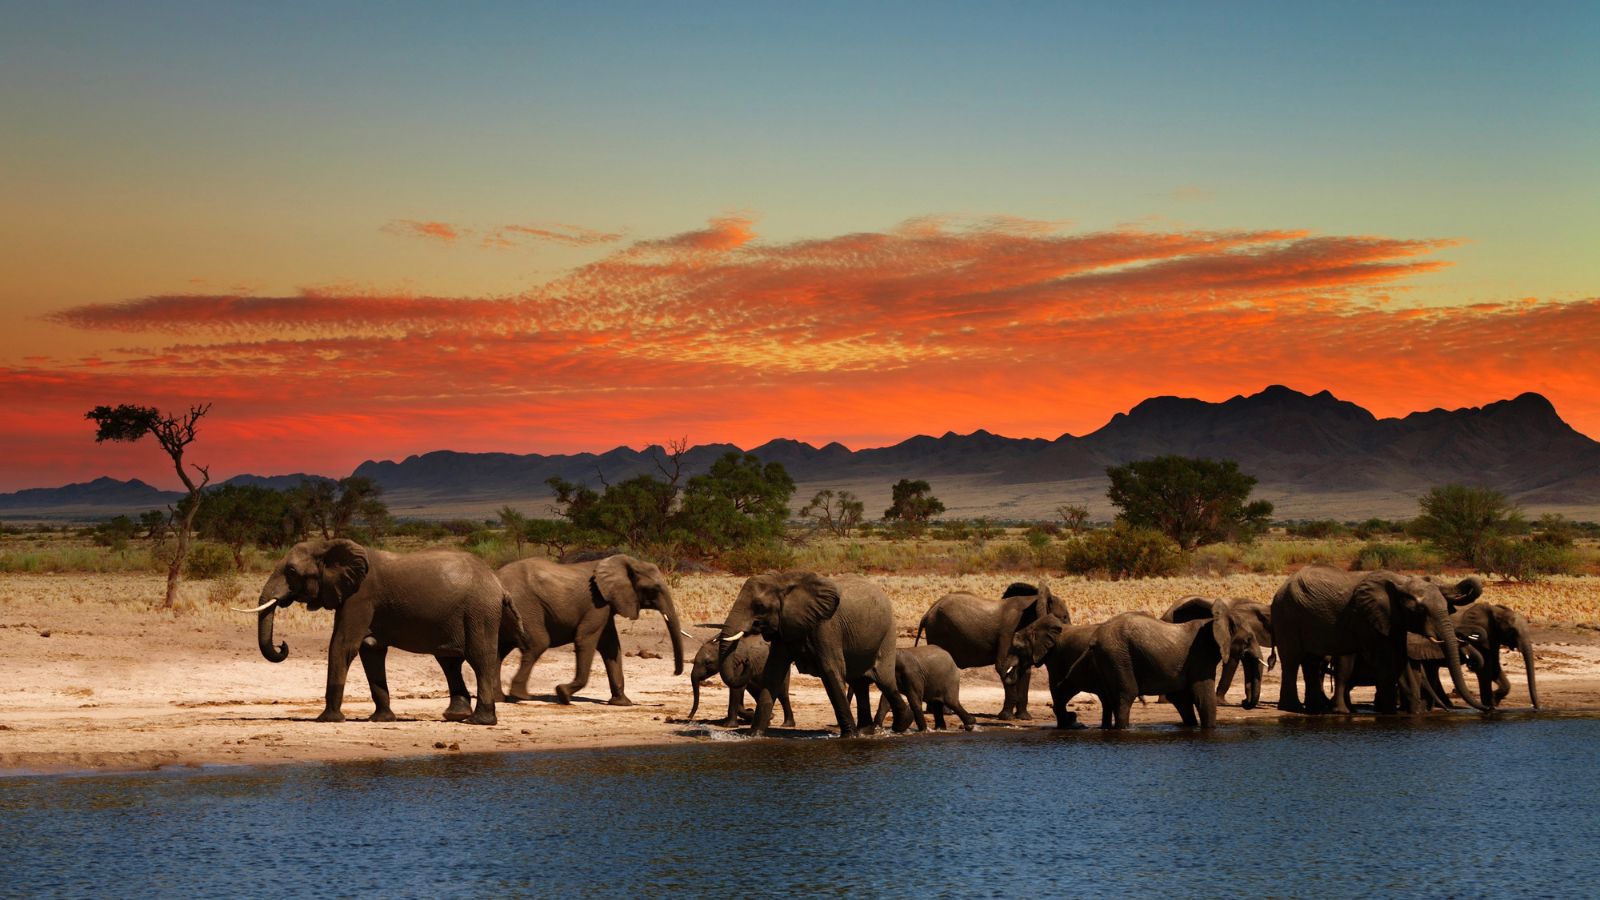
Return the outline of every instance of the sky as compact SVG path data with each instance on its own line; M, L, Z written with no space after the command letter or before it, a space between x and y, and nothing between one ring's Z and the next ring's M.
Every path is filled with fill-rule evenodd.
M111 475L177 485L155 446L97 445L83 412L99 404L212 405L190 456L213 474L347 473L361 462L436 450L560 453L687 440L754 446L777 436L864 448L949 431L1047 437L1088 433L1150 395L1220 400L1275 384L1335 394L1387 417L1541 392L1576 429L1600 438L1600 13L1596 4L865 4L44 4L0 2L0 492Z

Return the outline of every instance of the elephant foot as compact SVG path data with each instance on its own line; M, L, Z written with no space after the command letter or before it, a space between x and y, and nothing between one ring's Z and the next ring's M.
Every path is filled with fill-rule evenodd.
M315 721L322 722L340 723L345 721L345 717L340 710L325 710L316 717Z
M962 721L962 726L964 730L969 732L975 730L975 720L966 719Z
M463 698L453 700L443 714L443 720L456 722L467 720L472 713L469 701Z
M1004 709L998 714L997 719L1000 721L1012 721L1015 717L1011 709Z
M792 728L796 726L795 721L792 716L784 719L781 726L788 728Z
M1014 716L1015 719L1021 721L1032 721L1032 717L1028 710L1023 709L1016 712Z
M841 729L840 736L841 739L855 738L859 736L857 729L853 727Z
M625 707L633 706L634 702L625 695L619 694L611 697L608 701L608 705L612 706Z
M1280 712L1303 713L1307 712L1304 704L1297 702L1284 702L1280 701L1278 708Z
M727 728L736 728L741 724L742 720L737 717L729 717L715 723L719 726ZM786 722L785 725L789 725L793 723Z
M564 684L556 686L555 690L558 703L565 705L570 705L575 691L570 685Z
M396 721L396 717L391 709L386 708L381 710L377 710L368 717L367 721L372 722L392 722Z
M467 724L487 726L492 726L497 724L497 717L494 709L487 709L479 708L463 719Z

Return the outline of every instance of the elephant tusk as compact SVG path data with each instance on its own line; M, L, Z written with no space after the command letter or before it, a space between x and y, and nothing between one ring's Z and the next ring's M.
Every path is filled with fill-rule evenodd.
M722 641L730 642L739 640L746 633L742 630L730 636L721 638Z
M688 632L680 628L680 633L685 637L694 638L694 636Z
M258 613L278 603L279 599L271 599L254 608L247 609L229 607L233 611L244 613Z

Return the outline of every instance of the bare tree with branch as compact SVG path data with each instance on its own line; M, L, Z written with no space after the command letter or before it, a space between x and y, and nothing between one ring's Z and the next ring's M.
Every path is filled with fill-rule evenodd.
M202 499L202 491L209 482L209 467L190 464L200 477L197 484L184 465L184 449L196 439L198 422L209 412L210 404L192 405L186 414L178 415L164 413L155 408L123 404L115 407L98 406L84 415L97 423L96 442L114 441L135 442L148 434L153 436L172 461L178 476L187 490L187 497L176 507L169 507L169 520L176 537L176 546L169 564L166 594L162 609L173 609L184 563L190 548L193 524Z

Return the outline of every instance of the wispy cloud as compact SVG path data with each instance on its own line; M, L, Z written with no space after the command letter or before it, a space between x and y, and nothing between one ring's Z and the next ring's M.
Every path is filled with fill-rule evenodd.
M394 220L383 226L382 230L393 234L424 239L454 245L463 235L463 231L455 226L441 221L405 220Z
M425 297L308 290L291 296L177 295L77 306L50 317L64 326L130 335L184 334L182 342L104 349L93 359L39 362L0 372L0 391L20 399L11 416L33 422L30 448L0 437L0 452L52 446L58 455L82 456L81 409L109 400L214 399L235 430L215 437L247 467L272 467L270 454L302 454L300 468L324 458L331 471L366 458L435 448L541 450L593 448L680 434L753 443L776 435L873 443L924 431L981 427L1012 434L1082 433L1151 394L1184 393L1217 399L1279 381L1308 391L1329 388L1382 414L1484 402L1528 390L1545 391L1579 428L1600 433L1600 298L1561 303L1522 300L1445 308L1404 305L1406 285L1446 265L1436 254L1452 241L1309 234L1300 230L1065 231L1060 224L1011 219L919 219L888 230L782 242L762 241L750 219L728 216L678 235L634 242L522 294L504 297Z
M616 242L624 236L621 232L607 232L576 225L558 223L536 224L506 224L487 227L467 227L441 221L421 220L394 220L381 227L381 231L403 237L417 238L448 245L476 238L476 246L483 249L498 250L524 248L541 243L552 243L577 247L597 246Z

